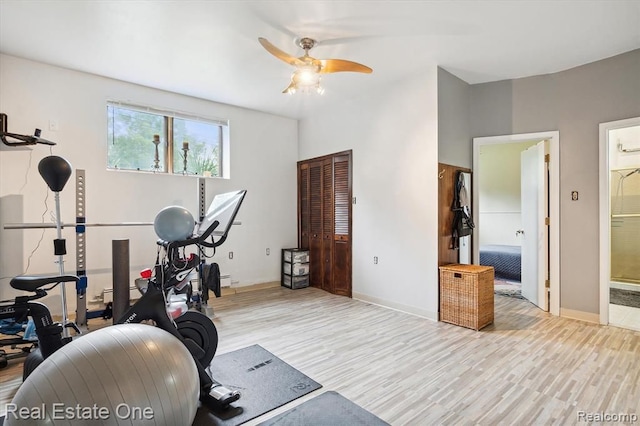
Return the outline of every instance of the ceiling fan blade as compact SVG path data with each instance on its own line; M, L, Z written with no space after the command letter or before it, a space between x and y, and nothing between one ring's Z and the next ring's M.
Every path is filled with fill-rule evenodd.
M372 73L372 69L362 64L346 60L338 59L327 59L325 60L317 60L321 63L321 68L320 73L348 72Z
M304 63L299 59L290 55L276 47L264 38L261 37L257 39L263 47L270 53L279 59L291 65L300 65Z

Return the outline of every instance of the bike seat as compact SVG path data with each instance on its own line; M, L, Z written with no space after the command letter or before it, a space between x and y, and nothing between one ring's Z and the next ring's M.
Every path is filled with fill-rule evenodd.
M12 278L10 282L11 287L20 290L32 292L45 285L54 283L69 282L78 282L80 278L75 275L49 276L32 276L24 275Z

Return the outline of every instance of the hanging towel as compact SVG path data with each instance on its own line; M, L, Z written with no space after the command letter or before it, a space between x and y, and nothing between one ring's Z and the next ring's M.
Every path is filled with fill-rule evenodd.
M202 265L202 298L205 303L208 299L208 290L212 291L216 297L221 297L221 284L220 271L219 267L217 263L213 263L209 264Z

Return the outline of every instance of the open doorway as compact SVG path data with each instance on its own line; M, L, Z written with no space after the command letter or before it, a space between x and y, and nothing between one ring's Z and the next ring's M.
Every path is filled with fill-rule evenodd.
M540 238L546 238L544 254L536 253L534 264L525 270L525 280L534 280L534 288L529 290L535 304L555 315L559 315L560 308L559 293L559 177L559 133L554 131L537 133L474 138L473 173L473 199L476 200L473 210L478 238L474 239L473 244L474 259L482 260L481 246L500 246L504 249L510 248L516 252L515 258L526 237L530 240L537 238L534 248L539 246ZM538 204L526 209L535 209L534 220L549 224L528 231L523 228L521 205L522 191L520 174L517 179L507 177L508 174L521 173L521 154L537 145L545 146L541 141L548 141L547 151L540 151L549 153L547 178L548 198L544 200L547 210L543 213L538 211ZM489 201L486 196L481 195L485 183L493 181L497 184L498 180L504 191L509 193ZM522 267L518 278L518 270L503 270L496 274L501 279L514 283L523 282ZM495 158L487 162L485 156L500 153L507 153L512 160ZM535 271L536 276L530 279L528 271Z
M636 118L600 124L600 259L601 271L600 275L601 297L600 322L640 331L640 117Z
M479 147L479 166L483 171L479 181L479 200L481 207L478 218L482 225L476 234L479 239L479 264L494 267L495 277L495 293L504 296L522 298L522 245L524 236L522 223L521 156L524 151L535 145L538 141L526 141L525 142L498 144L486 144Z

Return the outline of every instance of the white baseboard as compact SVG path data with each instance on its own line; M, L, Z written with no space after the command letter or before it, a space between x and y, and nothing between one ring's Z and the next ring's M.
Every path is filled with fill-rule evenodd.
M560 316L566 318L584 321L593 323L598 324L600 323L600 319L599 314L569 309L565 308L560 308Z
M357 292L352 292L352 298L354 299L373 304L386 308L395 310L428 319L437 322L439 317L438 312L433 312L415 307L393 302Z
M281 285L280 281L274 281L270 282L266 282L253 284L244 286L226 287L222 288L222 296L232 294L240 293L250 291L259 290L263 289L268 288L280 287Z

